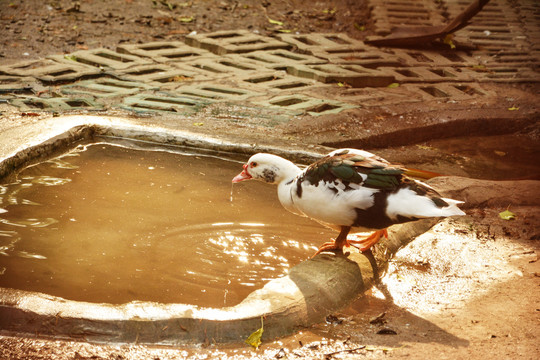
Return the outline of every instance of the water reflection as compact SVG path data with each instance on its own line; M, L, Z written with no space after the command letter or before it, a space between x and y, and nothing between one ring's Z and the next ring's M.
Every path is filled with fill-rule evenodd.
M232 195L230 181L238 171L238 163L213 157L157 151L140 151L102 144L77 149L74 153L25 169L14 184L4 184L0 189L0 208L8 211L0 214L0 268L6 269L0 277L0 286L43 292L75 300L118 303L139 300L192 303L207 306L235 305L253 290L271 279L285 274L289 268L312 255L317 246L335 234L306 219L290 216L278 202L274 187L259 183L235 187Z

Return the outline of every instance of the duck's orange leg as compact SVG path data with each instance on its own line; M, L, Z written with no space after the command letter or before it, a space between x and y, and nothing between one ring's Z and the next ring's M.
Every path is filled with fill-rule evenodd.
M352 227L347 226L342 226L341 229L340 233L337 238L333 241L327 242L320 246L316 253L312 256L312 258L314 257L323 251L332 250L340 250L345 246L349 246L349 241L347 240L347 236Z
M354 246L363 252L367 251L369 249L375 244L383 237L388 238L387 228L382 230L378 230L373 233L369 236L361 240L348 240L348 243L353 246Z

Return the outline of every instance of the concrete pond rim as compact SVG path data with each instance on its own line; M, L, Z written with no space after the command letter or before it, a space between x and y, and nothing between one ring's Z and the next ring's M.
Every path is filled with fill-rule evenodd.
M373 267L373 259L352 249L343 253L323 253L294 265L286 276L271 280L260 289L254 291L236 306L220 308L205 308L187 304L170 304L136 301L118 305L67 300L46 294L5 288L0 288L0 331L31 336L71 339L104 343L132 343L166 345L241 343L253 332L264 326L263 339L271 339L288 335L324 320L327 315L344 308L377 282ZM4 144L0 152L0 177L4 182L26 166L65 152L82 142L133 140L143 141L148 144L186 147L205 152L223 152L236 155L240 161L252 153L264 151L286 156L298 162L316 159L320 154L288 149L238 144L182 131L135 124L128 119L87 116L67 116L53 119L49 124L40 123L6 132L2 136ZM375 258L382 273L387 267L387 262L398 249L429 229L437 220L423 220L390 228L390 238L382 242Z

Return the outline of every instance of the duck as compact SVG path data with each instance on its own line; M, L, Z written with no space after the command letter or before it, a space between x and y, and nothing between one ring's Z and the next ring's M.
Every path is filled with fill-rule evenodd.
M285 209L295 214L309 218L325 226L340 232L336 238L322 244L313 257L324 251L343 251L344 247L354 246L361 252L371 251L371 247L380 241L383 236L388 237L387 228L393 225L429 218L456 216L465 214L458 206L462 201L442 197L434 188L410 176L419 171L410 171L401 165L394 165L379 156L364 150L347 148L335 150L303 169L294 163L279 156L267 153L256 153L243 166L243 170L232 179L233 184L248 180L256 180L277 185L277 194L280 202ZM372 232L370 236L349 240L347 235L359 232Z

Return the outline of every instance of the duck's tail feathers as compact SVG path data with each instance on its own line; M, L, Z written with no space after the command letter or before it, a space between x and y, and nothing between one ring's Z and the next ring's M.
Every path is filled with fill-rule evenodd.
M466 214L466 213L457 206L457 205L465 203L462 201L446 198L442 198L442 200L446 202L448 206L441 209L441 212L442 216L467 215Z

